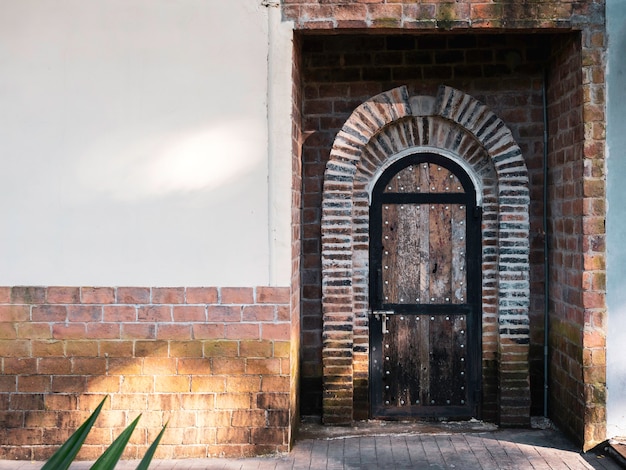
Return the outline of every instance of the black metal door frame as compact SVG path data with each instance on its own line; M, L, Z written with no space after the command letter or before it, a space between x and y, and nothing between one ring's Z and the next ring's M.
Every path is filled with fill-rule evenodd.
M467 315L467 372L468 370L466 406L408 406L401 411L387 408L382 402L383 390L383 317L379 314L370 314L369 325L370 349L369 371L370 381L370 413L373 418L461 418L480 417L481 391L481 355L482 329L481 288L482 284L481 265L481 208L477 206L476 191L470 178L462 167L453 161L435 153L419 152L400 159L384 171L373 189L370 210L370 262L369 266L370 306L372 312L391 311L397 314L415 314L444 315L462 311ZM463 204L466 209L466 246L467 286L466 303L453 305L441 304L392 304L383 302L381 273L382 267L382 206L386 204L425 204L434 203ZM385 188L393 176L406 167L420 163L432 163L445 168L454 174L463 185L464 193L384 193Z

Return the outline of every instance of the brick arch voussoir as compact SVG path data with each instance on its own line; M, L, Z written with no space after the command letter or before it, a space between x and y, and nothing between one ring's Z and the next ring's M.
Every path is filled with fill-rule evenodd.
M521 151L508 127L499 117L483 104L466 93L444 85L439 88L435 108L438 115L453 122L462 127L474 136L490 156L497 172L499 181L506 181L511 173L516 173L516 179L522 174L528 184L528 172Z
M324 176L321 228L322 236L322 300L324 316L324 345L331 344L333 351L327 356L323 354L324 375L329 376L346 359L355 355L367 356L367 349L353 335L367 336L367 322L368 184L389 158L407 149L418 147L438 148L463 156L483 182L483 210L488 216L483 227L483 238L496 241L495 258L489 261L483 258L487 270L498 277L497 314L499 335L508 337L506 344L525 343L529 333L520 318L527 318L529 305L528 240L529 231L528 212L530 203L528 171L521 151L507 125L488 108L470 95L447 86L441 86L432 106L427 106L413 114L407 88L400 87L373 97L356 108L336 136ZM354 370L352 375L342 375L341 380L335 378L325 392L329 416L325 421L348 424L352 419L353 409L345 402L355 391ZM503 250L502 240L509 237L517 238L517 251ZM346 321L353 323L350 331L333 326ZM500 353L506 356L509 348L499 341ZM330 392L340 385L342 393ZM525 293L525 298L520 300L520 293Z

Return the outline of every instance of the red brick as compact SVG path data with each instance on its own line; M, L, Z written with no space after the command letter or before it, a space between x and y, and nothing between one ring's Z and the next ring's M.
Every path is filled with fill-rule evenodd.
M67 317L67 310L66 306L56 305L37 305L32 307L32 320L36 321L55 322L66 321Z
M24 357L30 355L30 342L26 340L0 340L0 357Z
M256 287L256 299L258 303L267 304L290 304L290 289L287 287Z
M17 339L17 333L16 324L6 322L2 322L0 325L0 339Z
M65 343L65 351L67 356L74 357L72 356L81 357L94 357L98 356L98 342L90 340L67 340Z
M269 444L284 444L284 430L279 428L264 428L256 428L251 430L252 434L251 436L252 440L256 445Z
M43 340L39 341L31 341L32 349L32 355L35 357L58 356L63 356L65 353L65 344L63 341L53 340Z
M102 375L106 373L106 360L103 358L87 358L74 357L72 360L72 373L80 375Z
M5 357L4 362L4 370L3 368L5 374L15 374L19 375L26 374L37 374L37 358L11 357Z
M68 321L73 322L97 322L102 320L102 307L98 306L80 305L72 305L67 307L68 317Z
M251 404L251 395L248 393L225 393L223 394L218 394L216 398L215 409L249 409Z
M155 392L168 392L172 393L189 392L191 391L191 379L186 376L155 376Z
M239 306L209 306L207 310L207 320L210 322L237 322L241 321L241 312L242 308Z
M196 392L214 392L218 393L226 391L225 382L225 377L210 377L193 375L191 379L192 381L192 386L191 391L195 393Z
M122 324L122 331L121 335L122 339L156 339L156 324L145 324Z
M277 309L276 320L280 322L287 322L291 320L291 312L290 307L286 306L278 306Z
M0 375L0 392L15 392L17 389L17 376Z
M45 302L46 294L46 287L28 286L15 286L11 288L10 301L11 303L20 304L37 304Z
M141 341L139 340L135 342L135 357L169 357L169 342L162 340L155 340Z
M178 367L177 369L179 374L200 375L207 375L211 374L210 359L206 358L192 358L189 357L185 358L180 358L178 361Z
M184 288L172 288L158 287L152 289L152 302L155 304L179 304L184 303L185 299L185 292Z
M129 353L123 357L109 357L107 360L107 369L109 375L121 375L125 376L136 375L141 375L143 370L143 362L142 358L129 357L133 353Z
M265 358L272 357L273 353L273 343L268 341L240 341L240 357L260 357Z
M176 368L176 359L171 358L151 357L145 357L143 365L143 374L148 375L175 375L177 371Z
M583 337L584 346L587 348L602 348L606 346L606 337L604 332L598 331L585 331Z
M186 302L189 304L213 304L217 303L218 299L218 289L214 287L196 287L192 288L186 288Z
M103 321L108 322L133 322L137 321L137 311L135 307L131 306L115 305L110 306L104 306L103 311Z
M177 410L169 414L164 414L164 421L169 421L169 425L173 429L180 430L176 428L186 428L195 427L195 419L196 413L193 411L189 411Z
M189 305L187 306L173 306L173 317L174 321L179 322L202 322L206 321L206 310L204 306L196 306Z
M153 410L175 410L180 409L181 403L180 394L149 394L148 397L148 409Z
M60 324L52 325L52 337L55 339L82 339L87 335L87 331L86 327L84 323L72 323L68 324Z
M79 409L78 406L78 399L76 395L70 394L54 394L50 395L46 395L44 398L45 404L45 409L51 410L70 411Z
M117 302L121 304L146 304L150 303L150 288L138 287L117 287Z
M243 321L273 321L275 317L275 310L274 306L266 305L252 305L243 307L242 318Z
M87 338L98 339L119 339L121 335L120 323L87 323Z
M224 324L220 323L216 324L195 324L192 326L193 336L196 339L220 339L224 338L224 334L225 328Z
M111 444L113 440L110 429L106 429L93 427L90 431L85 440L83 446L88 447L93 446L94 444L107 446Z
M280 359L269 359L246 359L246 374L271 375L280 374Z
M57 419L57 411L41 411L38 410L34 411L27 411L24 415L24 427L29 428L39 427L40 428L52 428L56 427Z
M26 305L0 305L0 322L24 322L30 320L30 307Z
M24 375L18 377L18 392L39 392L37 393L49 392L51 387L51 377L46 375Z
M52 384L51 391L55 393L69 393L67 392L80 393L86 390L86 378L83 376L77 376L74 375L70 376L52 376Z
M111 410L147 410L147 394L116 394L111 397Z
M54 304L80 304L80 289L77 287L47 287L47 302Z
M266 376L262 378L262 392L289 392L290 388L289 377L270 376Z
M137 317L139 321L162 322L168 322L172 321L172 308L169 306L144 306L138 308Z
M158 324L157 327L157 339L174 340L190 340L192 337L192 326L189 324Z
M50 324L46 323L22 323L18 325L17 337L21 338L36 339L51 339L52 336ZM0 331L4 324L0 323Z
M289 408L283 408L285 409L273 410L267 410L267 425L271 427L282 427L287 428L289 425Z
M291 336L291 330L290 324L286 323L280 324L271 324L264 323L262 326L262 339L275 340L289 340Z
M182 401L182 409L189 410L210 410L214 408L215 394L213 393L193 393L189 394L185 394L181 395Z
M235 357L239 355L239 343L236 341L231 341L219 340L217 341L205 341L203 344L204 357Z
M259 392L261 385L261 378L257 376L241 376L237 377L235 376L233 377L226 377L226 390L230 393L255 392Z
M266 421L265 412L262 410L238 410L233 412L232 417L231 425L234 427L263 427L266 425Z
M254 292L252 288L229 288L225 287L220 289L220 304L252 304L254 301Z
M224 336L228 339L260 339L259 325L255 323L239 323L237 324L229 324L225 325L225 331Z
M203 346L201 342L197 341L170 341L170 357L176 357L180 358L185 357L203 357Z
M110 287L81 287L81 299L82 303L89 304L108 304L115 303L115 289Z
M245 369L245 362L243 359L233 358L225 358L217 357L212 359L212 370L213 374L218 375L227 375L231 376L236 374L240 374L244 373Z
M43 357L38 360L37 372L40 374L59 375L65 375L71 373L71 362L69 358L63 357Z
M240 444L232 444L238 441L233 440L235 434L229 437L228 433L222 432L220 437L216 436L217 445L208 445L208 453L209 457L230 458L240 458L244 457L244 446ZM244 437L249 440L249 433L246 433ZM332 24L328 25L332 27Z
M11 287L5 287L7 286L3 287L0 287L0 303L10 303L11 301Z
M3 446L37 446L43 444L43 429L11 429L9 433L6 435L6 439L3 439Z
M277 341L275 342L274 343L274 357L286 358L290 357L290 353L291 343L289 342L285 342Z
M124 376L120 389L121 393L152 393L155 391L154 382L154 376Z

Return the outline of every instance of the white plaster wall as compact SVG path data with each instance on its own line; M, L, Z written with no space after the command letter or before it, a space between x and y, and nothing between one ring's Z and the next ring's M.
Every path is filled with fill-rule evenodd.
M243 286L289 284L289 212L273 203L278 198L289 200L290 173L286 179L279 166L290 165L289 146L274 145L270 154L269 127L283 133L289 122L291 83L283 70L291 71L291 29L278 21L271 49L279 52L270 58L269 9L258 0L0 0L0 285L98 285L185 286L198 285ZM268 122L268 96L276 96L272 121ZM271 59L278 79L269 80L268 63ZM287 93L271 92L286 87Z
M626 2L622 0L607 0L607 23L609 43L608 51L607 96L607 128L608 164L607 191L608 203L607 226L607 297L608 309L607 370L608 401L607 406L607 438L626 435L626 263L626 186L623 181L626 176L626 129L624 117L626 110L626 60L623 53L626 48Z

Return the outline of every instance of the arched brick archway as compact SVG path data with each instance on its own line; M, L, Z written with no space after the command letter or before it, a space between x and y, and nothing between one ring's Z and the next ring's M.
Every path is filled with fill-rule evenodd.
M325 172L322 205L322 283L324 387L323 404L324 423L345 424L357 419L367 418L368 382L368 290L369 204L370 188L381 173L390 163L411 153L433 152L461 163L475 183L483 213L482 235L482 343L483 419L496 420L505 425L522 425L528 423L530 405L528 367L529 321L529 203L528 174L521 151L504 122L484 105L469 95L447 86L441 86L436 97L410 96L403 86L373 97L356 108L336 137Z

